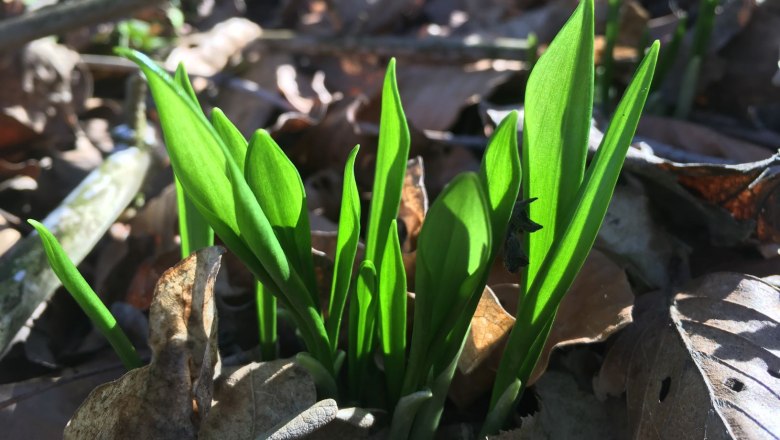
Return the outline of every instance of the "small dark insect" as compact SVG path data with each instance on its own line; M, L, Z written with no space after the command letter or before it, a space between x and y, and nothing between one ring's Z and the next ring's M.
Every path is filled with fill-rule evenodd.
M504 244L504 265L507 270L512 273L518 273L521 268L528 265L528 258L523 249L522 237L525 232L532 233L542 228L542 226L532 221L528 216L526 209L529 204L537 199L535 197L530 199L517 201L514 206L510 219Z

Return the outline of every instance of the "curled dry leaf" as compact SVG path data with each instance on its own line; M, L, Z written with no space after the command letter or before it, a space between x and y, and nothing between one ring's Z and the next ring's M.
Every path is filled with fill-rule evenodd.
M217 246L200 250L163 274L157 285L150 313L150 343L152 358L149 365L133 370L118 380L96 388L73 416L63 434L66 439L98 438L127 439L149 438L166 439L196 438L199 424L207 415L212 401L212 379L218 366L216 339L217 322L213 294L213 289L223 250Z
M611 349L594 384L597 391L614 395L626 390L630 429L633 438L653 437L702 438L777 438L780 434L780 425L775 413L780 401L776 390L780 389L780 351L776 342L780 339L780 289L752 276L733 273L713 273L698 279L676 294L670 308L663 294L648 295L647 305L635 324L619 338Z
M602 341L631 322L631 313L634 297L623 270L603 254L593 249L588 257L583 268L561 304L547 342L528 384L533 385L545 371L552 351L557 347ZM480 364L476 362L460 364L449 395L460 408L465 407L491 388L506 338L495 338L510 322L504 319L496 319L495 315L487 323L482 316L474 316L472 332L483 330L493 334L486 336L470 335L464 353L469 353L467 360L482 360ZM489 303L484 294L479 305L487 310L501 307L513 314L516 309L519 292L519 284L504 284L491 287L501 304ZM463 374L467 365L470 369L471 374ZM483 341L478 350L475 341Z

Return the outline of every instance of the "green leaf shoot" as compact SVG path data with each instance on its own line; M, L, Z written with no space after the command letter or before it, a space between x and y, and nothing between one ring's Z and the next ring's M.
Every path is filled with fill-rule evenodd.
M338 341L339 331L352 277L352 271L359 241L360 229L360 213L361 209L359 195L355 178L354 166L359 146L355 146L348 156L344 171L342 198L337 236L337 241L334 265L334 270L326 325L332 350L336 350Z
M69 258L53 234L42 224L28 218L28 222L36 229L40 236L48 259L54 272L68 291L98 330L103 334L128 370L142 366L141 360L132 344L117 323L114 317L79 272L75 265Z

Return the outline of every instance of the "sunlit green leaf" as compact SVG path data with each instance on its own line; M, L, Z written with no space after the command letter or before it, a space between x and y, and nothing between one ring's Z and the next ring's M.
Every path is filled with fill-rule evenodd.
M421 386L427 378L429 368L439 361L437 354L448 351L444 343L447 336L468 306L479 284L483 282L491 245L491 235L488 203L479 179L475 173L468 172L460 175L453 180L431 206L419 235L416 265L414 327L408 368L404 384L403 394L408 394Z
M36 229L40 236L49 262L54 272L68 291L98 330L105 336L128 370L139 367L143 364L135 349L110 312L85 280L52 233L42 224L34 220L27 221Z
M489 142L481 164L479 176L483 186L483 190L487 197L490 211L490 218L493 240L490 254L492 259L496 256L501 246L503 237L507 234L507 227L519 192L521 179L521 169L517 141L517 127L518 115L517 111L512 111L499 124Z
M495 404L502 390L518 377L524 384L530 375L544 345L539 338L546 333L554 317L559 304L585 260L592 246L601 225L647 97L656 63L659 45L656 41L648 52L618 106L612 121L592 162L576 197L568 225L543 262L535 279L518 309L517 322L522 324L521 330L511 332L507 350L500 366L491 401Z
M211 122L214 128L221 138L230 153L231 156L236 163L239 170L244 170L248 144L245 137L225 115L220 108L214 108L211 113Z
M586 0L581 3L536 64L529 78L526 89L522 160L524 181L523 190L523 199L538 198L529 208L529 218L544 228L531 235L525 244L528 248L529 264L524 282L527 287L533 281L544 258L555 239L562 234L566 224L566 220L583 177L585 166L593 99L594 64L593 45L594 26L593 21L593 0Z
M352 270L358 246L360 231L360 199L355 179L354 164L359 149L357 145L350 153L345 166L343 181L342 199L340 213L333 275L327 325L328 335L334 351L337 345L340 326L352 276Z
M379 300L378 321L381 346L384 356L384 361L390 405L394 405L400 397L405 367L406 333L407 285L396 220L390 223L388 239L378 279L378 287L377 291Z
M266 218L272 227L278 241L298 274L306 285L313 304L318 306L319 302L311 253L311 239L305 191L300 175L294 165L271 137L265 130L257 130L250 140L246 157L244 176Z
M370 208L367 235L366 258L374 262L379 271L390 224L396 218L398 213L409 151L410 137L396 82L395 67L395 60L391 58L385 77L382 95L382 105L380 121L380 129L372 198Z

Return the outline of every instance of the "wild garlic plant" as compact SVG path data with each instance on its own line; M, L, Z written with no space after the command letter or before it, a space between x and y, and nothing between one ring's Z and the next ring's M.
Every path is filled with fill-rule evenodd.
M518 112L511 112L498 126L490 140L478 172L464 172L449 183L430 208L418 238L413 327L407 330L407 283L398 233L397 218L411 139L395 78L395 60L390 61L384 81L375 177L366 231L360 230L361 209L353 167L360 148L356 146L346 159L333 277L328 304L320 304L311 251L311 238L304 186L293 163L265 130L257 130L248 142L220 110L214 109L209 120L202 111L182 67L172 77L142 53L122 48L116 51L139 65L148 80L158 111L180 195L182 238L191 251L211 243L210 228L258 279L258 307L264 356L274 356L276 302L294 322L307 349L297 359L312 373L321 396L370 407L383 406L392 413L390 438L431 438L438 425L448 390L475 311L487 281L489 268L500 250L518 197L538 200L528 206L530 218L544 227L538 232L520 231L529 264L521 273L522 290L517 319L499 368L483 433L500 430L523 389L539 357L561 301L588 254L603 219L652 82L659 44L652 45L622 98L594 158L586 168L594 83L593 44L593 0L583 0L532 70L526 91L522 159L517 140ZM365 258L353 272L361 231L366 243ZM337 343L345 320L348 335L346 348ZM346 383L337 381L346 359ZM382 356L381 366L375 363L375 354Z

